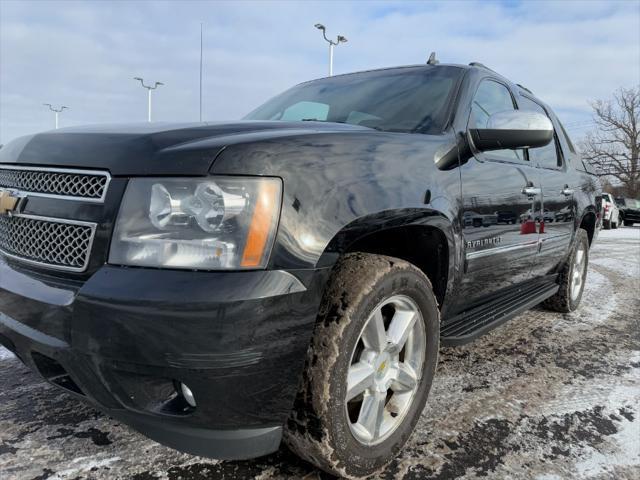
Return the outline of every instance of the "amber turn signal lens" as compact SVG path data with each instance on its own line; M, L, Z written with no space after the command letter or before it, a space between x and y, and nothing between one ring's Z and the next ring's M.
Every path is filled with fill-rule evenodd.
M253 214L241 262L241 267L257 267L261 265L267 244L274 222L274 217L277 213L279 208L280 194L280 185L276 182L265 182L260 185L259 196Z

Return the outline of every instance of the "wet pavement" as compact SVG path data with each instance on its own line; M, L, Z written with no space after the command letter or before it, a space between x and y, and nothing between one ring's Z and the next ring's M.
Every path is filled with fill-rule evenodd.
M437 374L429 400L416 431L399 458L380 477L385 479L534 478L541 480L570 479L640 479L640 227L603 231L591 252L590 270L581 308L572 314L562 315L537 308L518 317L467 346L441 349ZM284 449L273 455L252 461L220 462L178 453L146 438L42 381L0 346L0 479L219 479L329 479Z

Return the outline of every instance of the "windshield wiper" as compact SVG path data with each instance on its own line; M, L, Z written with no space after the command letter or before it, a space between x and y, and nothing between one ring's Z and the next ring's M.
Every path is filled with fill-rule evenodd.
M384 128L379 126L360 125L356 124L350 124L351 125L363 127L373 129L379 131L385 132L406 133L412 133L414 132L409 132L405 129ZM313 118L308 118L299 120L305 122L318 121L316 122L330 123L349 124L348 122L344 121L322 120L317 119Z
M313 118L307 118L299 120L304 122L313 121L327 123L336 123L344 124L348 123L344 121L330 120L324 120Z

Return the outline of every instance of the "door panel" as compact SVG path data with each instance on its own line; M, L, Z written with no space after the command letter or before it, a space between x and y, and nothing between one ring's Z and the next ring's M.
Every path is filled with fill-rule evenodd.
M463 237L465 248L465 272L462 278L456 308L460 310L484 301L507 287L529 279L538 248L538 233L535 221L535 212L540 209L541 193L538 170L529 165L522 150L500 150L482 153L477 152L473 158L461 166L462 194L463 211L462 215ZM479 85L472 102L469 126L477 128L485 127L490 116L495 113L515 109L515 103L508 86L493 80L484 80Z
M542 210L536 219L540 236L540 250L531 274L538 276L554 272L561 263L565 260L572 237L575 218L575 208L573 198L573 187L569 185L569 180L560 150L557 135L554 134L554 140L546 146L528 150L529 162L537 167L539 174L538 182L542 188ZM526 96L521 96L518 100L519 107L524 110L535 111L549 116L544 107Z
M538 232L534 212L539 212L541 196L523 193L524 187L537 188L539 172L531 166L473 159L461 167L463 191L463 236L465 248L466 270L460 286L459 304L460 308L478 303L485 297L490 296L505 288L527 280L530 276L538 248Z
M540 168L539 172L543 195L542 199L544 214L542 222L539 227L541 245L534 269L534 275L541 275L554 272L564 261L568 253L574 228L575 218L575 207L573 199L573 190L567 183L567 176L563 171L559 171Z

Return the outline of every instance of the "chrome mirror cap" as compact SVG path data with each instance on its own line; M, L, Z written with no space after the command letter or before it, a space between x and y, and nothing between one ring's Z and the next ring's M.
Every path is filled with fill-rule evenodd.
M553 125L549 118L538 112L515 110L496 112L490 116L485 128L470 128L469 132L474 146L478 151L487 151L507 149L536 148L548 145L553 139Z
M525 130L546 131L553 132L553 125L548 117L539 112L515 110L509 110L495 113L489 117L487 124L486 129L499 130Z

